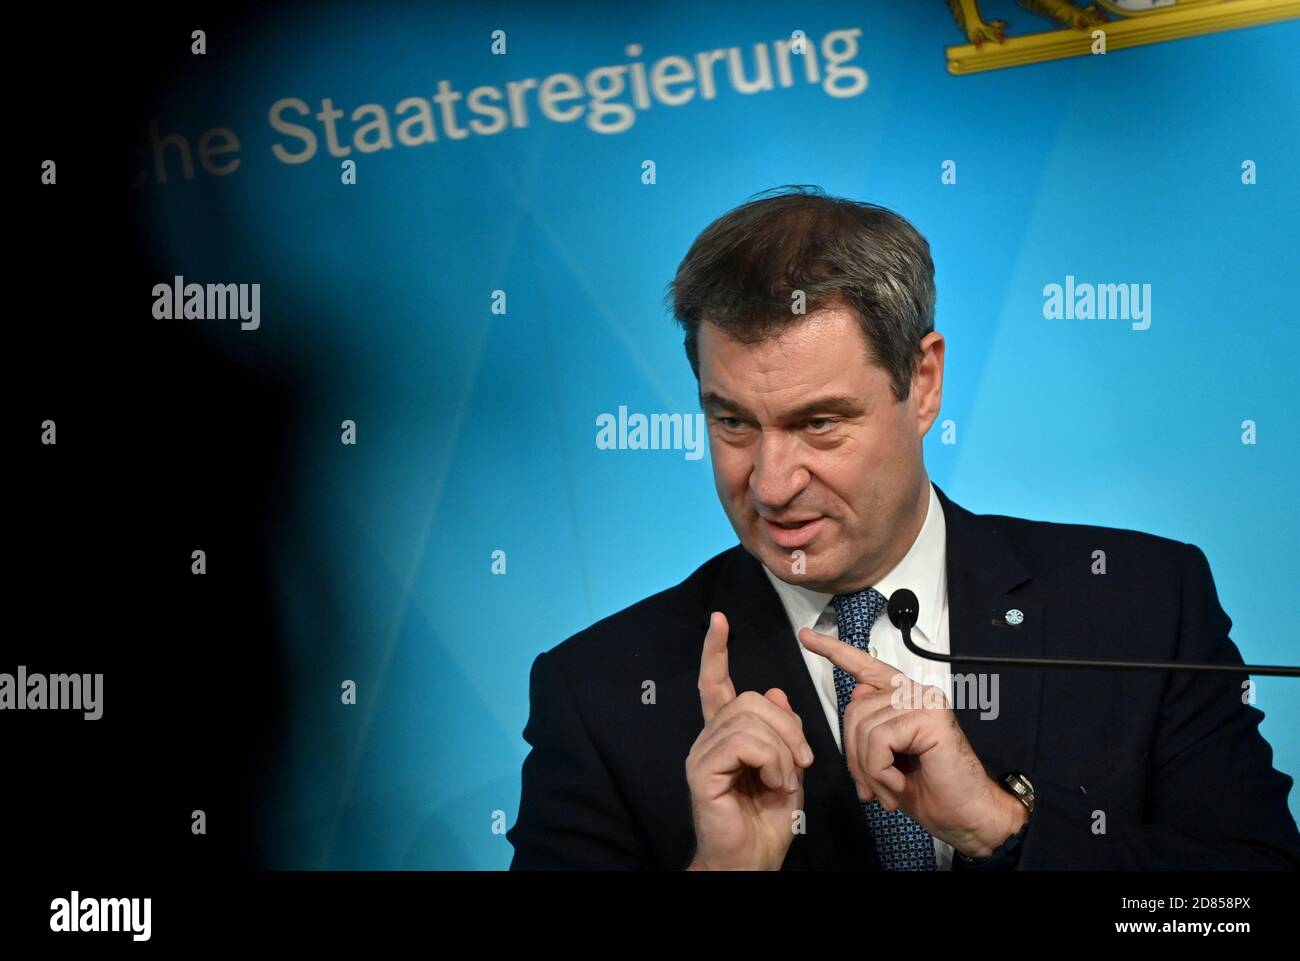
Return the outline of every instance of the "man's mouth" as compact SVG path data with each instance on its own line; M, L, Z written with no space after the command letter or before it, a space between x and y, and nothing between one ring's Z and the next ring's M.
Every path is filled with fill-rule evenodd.
M825 519L823 516L798 519L774 520L766 518L762 520L772 540L781 548L796 548L805 545L813 538Z

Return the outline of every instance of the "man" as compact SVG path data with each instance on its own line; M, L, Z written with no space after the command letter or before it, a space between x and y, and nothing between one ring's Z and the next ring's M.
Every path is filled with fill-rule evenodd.
M927 243L907 221L882 208L795 188L757 199L724 215L698 236L669 289L708 421L716 490L741 543L711 559L680 584L604 619L536 658L531 673L531 710L512 868L798 869L1297 868L1300 835L1286 805L1292 778L1273 769L1271 749L1257 730L1263 715L1241 696L1246 674L1016 667L959 677L908 649L884 608L895 590L908 587L919 600L913 643L938 653L1241 662L1203 552L1191 545L1138 532L971 514L951 501L925 474L922 440L941 408L945 342L934 326L933 266Z

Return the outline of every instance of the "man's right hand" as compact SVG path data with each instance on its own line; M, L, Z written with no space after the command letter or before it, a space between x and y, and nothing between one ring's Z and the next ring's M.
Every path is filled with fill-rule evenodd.
M802 721L791 708L784 692L775 687L761 695L754 690L737 695L729 674L727 647L729 626L722 612L713 612L704 643L698 684L705 725L687 757L686 767L697 845L689 870L778 870L793 839L793 813L803 807L803 770L813 762L812 751L804 737Z

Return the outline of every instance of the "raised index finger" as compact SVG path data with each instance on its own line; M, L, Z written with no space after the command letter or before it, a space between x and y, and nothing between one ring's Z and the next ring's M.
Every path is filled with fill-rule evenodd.
M848 643L814 631L804 627L799 633L799 638L804 647L829 659L837 666L854 677L859 684L866 684L881 690L889 688L893 676L902 672L887 663L879 660Z
M729 627L725 615L720 612L713 612L703 646L698 686L705 723L708 724L720 709L736 697L736 691L730 679L727 646Z

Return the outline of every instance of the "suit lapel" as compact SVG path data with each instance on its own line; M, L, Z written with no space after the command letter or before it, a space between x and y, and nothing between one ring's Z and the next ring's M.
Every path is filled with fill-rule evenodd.
M1044 608L1033 589L1032 578L993 519L977 516L955 504L935 485L945 515L947 584L950 651L953 655L1042 656L1044 652ZM954 704L955 714L974 751L993 777L1008 771L1033 768L1042 693L1042 669L959 663L951 666L956 688L959 675L985 675L988 693L995 692L996 717L980 717L984 710L976 703ZM1017 626L1007 622L1007 612L1019 610L1023 618ZM996 677L997 689L990 685Z

